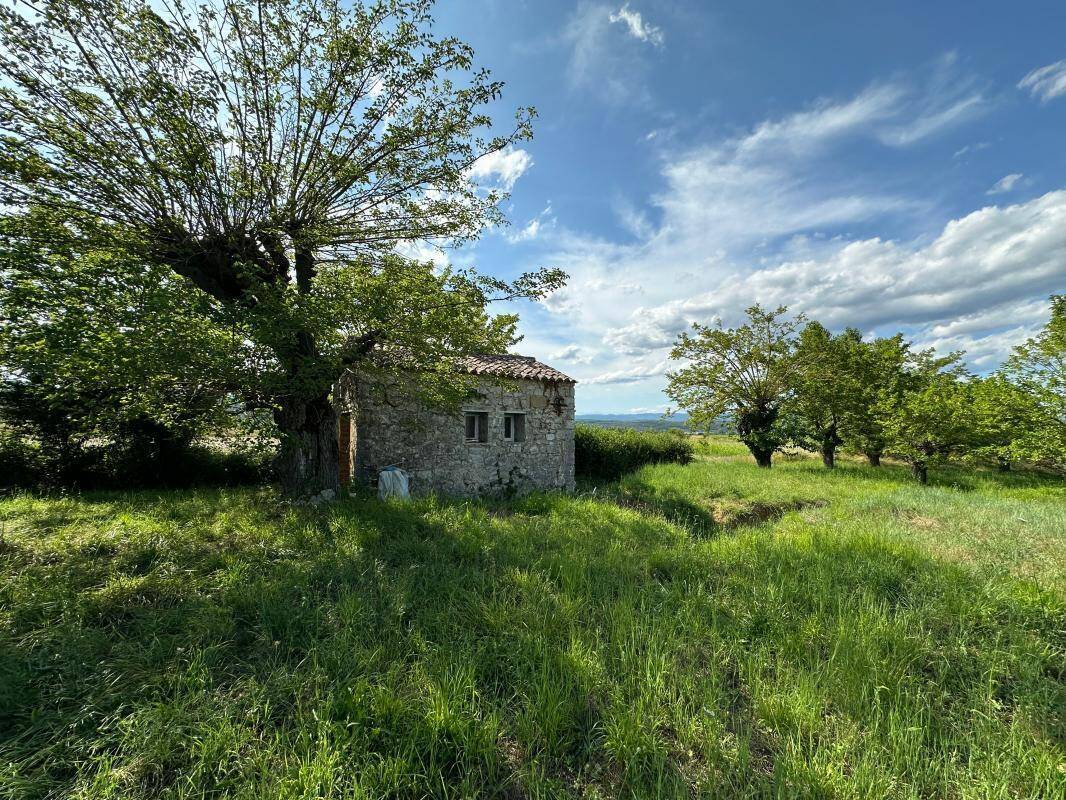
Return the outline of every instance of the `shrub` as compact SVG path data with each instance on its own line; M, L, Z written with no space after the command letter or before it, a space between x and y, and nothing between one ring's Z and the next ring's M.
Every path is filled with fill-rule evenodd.
M613 480L646 464L672 462L687 464L693 459L694 447L687 438L666 432L611 428L603 428L587 425L577 425L575 430L576 470L578 475L608 480Z
M234 486L260 484L271 479L269 463L261 452L225 450L198 444L187 444L155 452L142 447L94 446L77 448L63 454L47 451L19 437L0 435L0 490L22 489L41 490L66 489L88 490L111 489L189 488L199 486Z

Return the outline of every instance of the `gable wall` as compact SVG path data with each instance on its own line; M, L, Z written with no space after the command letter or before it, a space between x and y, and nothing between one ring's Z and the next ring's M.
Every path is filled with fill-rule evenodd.
M526 492L539 489L574 489L574 384L512 379L501 385L486 377L478 381L477 397L462 405L463 410L488 412L489 429L486 443L465 443L463 414L432 411L397 387L380 397L371 396L358 385L353 388L355 440L354 479L370 483L384 466L398 465L410 474L412 492L465 496ZM525 442L506 442L503 438L503 413L520 412L525 413Z

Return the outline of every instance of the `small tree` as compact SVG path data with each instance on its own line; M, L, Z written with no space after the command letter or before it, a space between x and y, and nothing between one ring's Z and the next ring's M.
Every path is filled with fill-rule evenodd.
M863 453L872 467L880 466L881 458L887 446L887 437L877 408L888 398L898 398L907 386L906 366L911 357L910 346L900 333L894 336L860 343L852 361L853 377L850 387L854 393L853 402L847 404L840 429L845 443L854 450Z
M842 428L846 419L862 401L861 373L859 369L862 344L861 332L851 328L834 336L817 321L809 323L799 334L796 353L795 390L787 408L801 420L805 435L798 442L809 449L818 449L826 468L835 467L835 453L838 446L843 443Z
M707 427L723 414L730 414L739 437L749 449L760 467L770 468L773 452L787 441L787 435L777 424L782 407L791 392L795 377L795 353L796 333L804 317L786 318L787 309L783 306L769 312L757 304L745 310L748 317L746 324L730 329L693 324L692 333L682 332L670 353L673 360L687 362L685 366L668 374L667 394L680 408L690 412L690 425Z
M961 379L966 375L957 364L959 353L936 359L929 350L916 356L906 374L910 386L898 395L889 394L883 397L877 408L881 427L886 437L889 451L908 462L916 479L922 484L928 483L928 468L970 447L975 439L975 423L970 386Z

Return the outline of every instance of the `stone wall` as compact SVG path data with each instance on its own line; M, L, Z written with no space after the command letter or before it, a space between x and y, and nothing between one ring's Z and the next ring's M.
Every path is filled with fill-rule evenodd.
M349 387L348 401L353 413L354 479L371 483L382 468L395 464L410 473L412 492L417 494L436 493L453 496L471 496L521 493L541 489L574 489L574 383L532 380L479 378L475 395L456 413L445 413L427 408L396 385L380 393L371 393L357 381ZM466 443L463 411L486 412L488 421L486 443ZM525 422L525 441L504 441L504 413L523 413Z

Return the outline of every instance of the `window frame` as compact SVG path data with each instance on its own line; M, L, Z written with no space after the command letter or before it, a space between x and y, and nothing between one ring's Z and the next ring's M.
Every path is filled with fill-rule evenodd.
M504 412L503 431L503 441L510 443L521 443L525 441L525 413L521 412ZM508 424L510 424L511 432L510 438L507 433Z
M469 410L464 410L464 425L463 429L464 443L469 444L485 444L488 440L488 430L489 424L487 411ZM474 426L474 435L472 439L468 434L469 426L472 419Z

